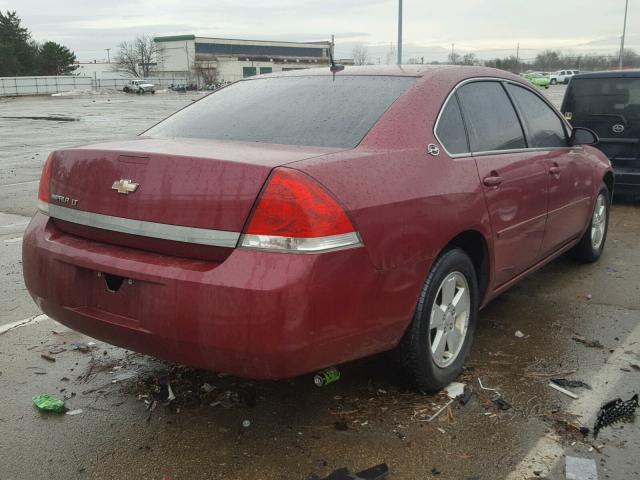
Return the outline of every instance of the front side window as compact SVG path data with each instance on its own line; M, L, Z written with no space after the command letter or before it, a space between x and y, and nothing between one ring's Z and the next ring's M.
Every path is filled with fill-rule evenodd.
M525 123L529 136L529 147L534 148L542 148L567 147L565 132L561 120L546 103L535 94L524 88L513 84L507 84L506 88L520 111L524 123Z
M513 107L504 89L500 83L492 81L480 81L463 85L457 92L466 124L471 151L475 153L480 152L518 149L526 147L526 143L520 123Z
M443 147L451 154L463 154L469 152L469 147L462 117L458 101L456 95L452 95L443 110L438 122L436 130L436 134Z

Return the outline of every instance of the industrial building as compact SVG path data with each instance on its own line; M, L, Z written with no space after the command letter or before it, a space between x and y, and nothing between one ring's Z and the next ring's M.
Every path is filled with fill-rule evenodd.
M157 72L165 76L186 76L199 85L221 82L235 81L253 75L329 65L329 51L332 47L331 41L313 42L264 41L198 37L193 35L154 37L158 49Z

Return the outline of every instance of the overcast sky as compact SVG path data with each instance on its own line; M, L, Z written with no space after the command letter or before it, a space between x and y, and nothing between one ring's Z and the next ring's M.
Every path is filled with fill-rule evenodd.
M337 57L350 57L354 43L365 43L373 60L385 56L391 42L397 42L397 0L238 0L140 0L120 1L98 0L28 0L14 1L0 0L0 10L16 10L37 41L52 40L69 46L81 61L106 58L105 48L115 49L118 43L143 33L154 35L192 34L215 37L291 40L296 41L327 40L335 33ZM515 54L516 44L520 42L521 58L532 58L540 49L551 48L577 52L612 53L618 48L624 12L624 0L404 0L404 58L423 55L426 61L442 59L451 48L453 42L458 52L475 52L481 59ZM640 0L629 0L627 31L627 45L640 51Z

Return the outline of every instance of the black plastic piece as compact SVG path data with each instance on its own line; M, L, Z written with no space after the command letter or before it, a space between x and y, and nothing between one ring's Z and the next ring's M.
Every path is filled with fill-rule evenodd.
M383 480L387 478L389 471L388 467L385 462L354 474L348 468L341 468L333 472L323 479L321 480Z
M635 394L628 401L623 401L619 398L611 401L602 406L598 414L594 427L594 438L596 438L601 428L608 426L620 421L631 421L634 417L639 404L639 395Z

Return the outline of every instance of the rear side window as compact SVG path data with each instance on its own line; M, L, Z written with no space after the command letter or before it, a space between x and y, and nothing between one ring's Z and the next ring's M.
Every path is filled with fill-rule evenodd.
M146 132L144 136L161 137L196 138L309 146L352 148L356 146L395 100L407 90L415 81L413 77L368 76L315 76L259 78L241 81L213 93L170 117Z
M546 103L536 95L524 88L511 84L507 84L507 89L517 106L520 112L527 129L529 136L529 147L534 148L543 148L566 147L567 145L564 128L560 119Z
M469 147L462 117L458 101L456 95L452 95L449 99L440 116L436 130L436 134L439 140L448 153L453 154L461 154L469 152Z
M458 96L464 116L469 138L470 147L472 152L496 151L525 148L526 144L523 132L513 107L502 85L496 82L482 81L463 85L458 91Z

